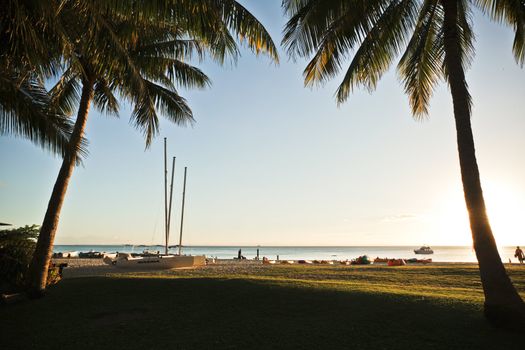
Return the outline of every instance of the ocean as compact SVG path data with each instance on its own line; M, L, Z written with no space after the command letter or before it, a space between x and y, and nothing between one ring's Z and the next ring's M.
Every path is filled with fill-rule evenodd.
M312 260L316 259L331 260L339 260L354 259L362 255L366 255L373 259L377 257L386 258L431 258L436 262L477 262L473 248L469 246L433 246L434 254L430 255L416 255L413 250L420 247L414 246L377 246L327 247L323 246L317 247L265 246L186 246L182 250L183 254L194 255L204 255L221 259L229 259L237 257L239 248L247 259L254 259L258 248L260 257L266 256L270 259L276 259L278 255L280 260L296 260L303 259ZM164 252L164 247L159 245L150 246L138 245L55 245L54 252L87 252L91 251L106 252L129 252L140 253L146 250ZM500 247L499 251L503 262L508 262L511 258L513 263L518 261L514 257L514 247ZM178 249L170 249L170 253L176 253Z

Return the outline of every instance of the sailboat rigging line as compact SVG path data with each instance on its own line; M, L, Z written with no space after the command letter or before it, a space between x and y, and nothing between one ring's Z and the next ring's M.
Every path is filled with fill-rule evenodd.
M176 157L173 157L172 162L171 182L170 187L169 204L168 211L168 215L167 228L168 226L167 235L167 241L166 239L167 245L168 245L170 233L171 221L172 206L173 188L174 179L175 165Z
M165 253L167 256L168 252L168 214L167 193L167 173L168 175L167 166L167 139L165 136L164 141L164 186L165 208Z
M158 206L156 211L154 212L156 213L155 218L154 226L151 241L152 246L155 241L156 230L157 228L159 216L161 212L161 204L157 202L156 202Z
M181 218L180 231L179 244L178 251L178 255L181 255L182 247L182 243L183 223L184 217L185 199L186 185L187 171L187 167L185 167L184 170L184 179L183 186L182 201Z

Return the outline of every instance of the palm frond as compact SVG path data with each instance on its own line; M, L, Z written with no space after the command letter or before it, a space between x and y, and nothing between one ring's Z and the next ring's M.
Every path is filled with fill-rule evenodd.
M525 2L522 0L472 0L473 3L485 13L489 15L494 20L500 23L504 23L514 28L515 35L512 49L516 60L521 67L523 67L525 60Z
M116 25L105 18L104 14L99 12L97 6L90 7L89 20L92 24L97 27L97 33L94 39L95 43L83 47L88 50L87 54L95 64L91 64L95 70L94 74L98 76L111 75L113 70L122 69L118 66L123 66L128 73L127 83L132 85L135 90L140 90L144 89L143 80L140 73L140 68L136 66L130 56L129 51L124 42L118 35L115 29ZM108 56L106 50L99 50L100 47L104 48L108 47L112 47L112 54Z
M373 8L377 5L377 1L364 2L360 1L318 0L305 1L301 0L283 0L283 6L285 11L290 17L285 27L282 43L290 57L295 58L298 56L305 57L317 51L322 42L336 41L339 37L342 42L342 33L344 28L354 28L358 30L353 31L347 29L345 40L342 44L346 44L345 48L352 48L358 39L360 34L359 27L366 23L367 19L370 15L360 16L353 14L366 14L365 8Z
M165 117L178 125L184 125L194 122L193 116L191 110L187 104L186 100L178 95L175 91L172 91L150 81L144 81L146 89L143 93L136 97L134 103L134 107L131 118L132 123L142 132L146 140L146 147L150 146L153 138L158 134L159 123L157 110Z
M108 84L105 79L98 79L94 87L94 103L96 108L101 112L114 116L118 116L119 108L119 104L117 98L115 97L111 88Z
M279 60L277 50L270 35L261 23L244 7L236 1L232 0L215 0L214 2L221 12L223 21L228 27L242 42L246 42L249 48L256 54L265 53L274 61L278 64Z
M400 1L392 1L386 9L380 15L367 34L354 55L351 63L343 80L338 89L336 94L338 103L344 103L355 86L361 85L371 91L375 88L382 75L386 72L406 41L410 31L414 26L417 16L418 1L410 0L404 0Z
M158 110L162 115L175 124L183 126L194 123L193 114L186 100L182 97L174 90L170 90L155 83L147 80L146 84L148 92L154 102L156 110Z
M139 129L145 138L146 148L150 146L153 138L158 134L159 122L155 109L155 104L153 99L148 93L144 92L134 100L134 107L131 116L131 122L135 128Z
M325 1L285 0L283 5L291 17L285 28L283 43L292 57L309 55L315 53L304 72L305 84L323 83L338 74L348 57L353 56L352 61L338 90L336 96L339 103L344 102L355 86L362 85L370 90L374 89L378 81L391 64L393 60L400 51L416 21L419 0L399 0L345 1L329 0Z
M457 30L459 35L459 39L460 57L464 71L470 67L474 57L474 44L475 38L474 33L472 29L472 12L469 0L458 0L458 7Z
M464 72L470 65L474 55L474 47L473 43L474 39L474 35L471 27L470 20L471 12L468 0L459 0L457 3L457 16L454 21L456 27L453 32L457 35L456 42L452 44L450 56L451 54L453 60L458 60ZM451 75L452 75L446 63L447 59L445 51L445 30L446 24L445 22L438 37L439 39L437 44L445 56L442 69L444 77L450 86ZM461 84L465 86L466 92L465 97L470 115L472 107L472 98L468 90L468 85L463 74L463 80ZM446 22L446 17L444 21Z
M81 84L80 86L79 77L71 67L70 67L64 71L64 72L56 84L50 89L51 102L55 109L61 110L68 115L72 115L76 109L80 98Z
M204 50L203 43L194 39L181 39L177 38L158 42L150 42L141 37L140 40L145 42L143 44L139 43L137 47L131 50L131 54L136 54L140 56L167 57L175 59L186 59L191 60L196 53L198 60L202 60L204 56ZM160 40L157 37L156 40Z
M443 77L443 67L444 57L442 39L438 39L443 21L443 11L438 0L426 0L420 10L417 24L405 52L401 58L398 66L398 70L404 85L405 91L409 97L409 102L413 113L417 118L427 114L430 100L435 86L439 79Z
M34 78L28 78L20 81L2 71L0 75L0 133L25 138L37 145L55 154L66 155L69 148L68 142L73 126L67 115L51 104L51 99L42 82ZM85 140L79 150L79 161L87 155Z
M54 14L58 5L57 1L51 0L46 2L27 0L6 0L1 2L0 7L0 59L2 66L9 65L15 65L18 72L22 74L26 71L36 72L47 78L57 72L60 58L60 41L56 40L54 28Z
M189 64L179 60L160 56L160 57L147 56L145 57L135 57L134 59L141 68L142 75L147 79L158 80L164 85L169 86L181 86L185 88L204 88L211 85L210 79L205 75L203 71Z

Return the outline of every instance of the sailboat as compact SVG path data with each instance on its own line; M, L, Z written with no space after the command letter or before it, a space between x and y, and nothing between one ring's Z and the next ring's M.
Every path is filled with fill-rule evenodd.
M173 180L175 165L175 157L173 157L169 204L168 206L167 177L167 141L164 137L164 178L165 216L165 254L151 254L140 256L134 256L129 253L120 253L114 258L108 257L104 258L104 263L122 268L170 269L186 267L201 266L206 264L206 260L205 256L182 255L182 240L184 213L187 171L187 167L185 167L182 199L182 205L180 231L178 249L178 254L169 254L169 248L168 244L169 238L171 218L171 209L173 189Z

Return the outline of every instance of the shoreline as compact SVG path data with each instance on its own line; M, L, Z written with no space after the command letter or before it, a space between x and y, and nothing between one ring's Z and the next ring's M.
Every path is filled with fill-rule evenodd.
M471 247L463 246L452 246L446 247L436 246L432 247L434 251L433 255L419 254L414 253L416 246L363 246L317 247L313 246L305 247L294 246L282 247L269 247L265 246L255 247L241 246L237 247L223 246L183 246L184 253L190 255L204 255L209 258L230 259L237 257L239 253L249 259L266 257L272 260L298 260L302 259L313 260L351 260L366 255L371 260L378 258L426 259L431 258L437 262L466 262L477 263L476 255ZM137 254L148 252L165 251L159 246L145 246L141 247L123 246L112 246L106 245L102 246L64 246L54 245L55 256L64 256L79 257L89 253L112 254L119 252ZM498 247L499 253L502 261L507 264L510 258L515 263L515 247ZM169 253L176 254L177 250L171 247Z
M89 266L110 266L103 262L103 258L87 258L72 257L68 258L52 258L51 261L56 264L67 263L69 267L75 268ZM281 259L279 260L271 260L276 262L268 265L289 265L312 266L346 266L340 263L342 260L333 259L333 260L322 260L332 262L334 264L318 263L297 263L302 260L311 261L315 261L308 259ZM245 265L263 265L262 260L246 259L216 259L214 263L210 263L207 265L228 265L232 264ZM477 265L479 262L461 261L454 262L446 261L434 261L427 263L412 262L406 261L409 259L404 259L407 263L407 265L456 265L458 264L463 265L470 264ZM370 264L345 265L348 266L385 265L387 264L383 262L375 263ZM518 262L503 262L504 265L525 265ZM403 259L401 258L392 258L392 260Z

